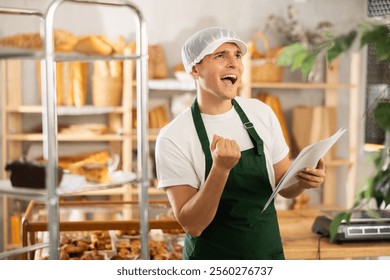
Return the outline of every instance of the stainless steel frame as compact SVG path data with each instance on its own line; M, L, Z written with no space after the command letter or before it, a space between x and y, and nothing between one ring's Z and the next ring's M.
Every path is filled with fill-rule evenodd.
M40 30L41 38L45 37L44 36L44 31L43 27L44 23L44 15L39 11L30 9L12 8L6 8L0 7L0 14L3 14L15 16L25 16L27 17L32 16L37 17L40 21ZM11 59L15 58L28 59L42 59L42 55L43 54L27 50L23 50L10 48L0 48L0 59ZM0 253L0 260L12 256L17 255L21 253L30 251L34 250L38 247L44 247L49 245L41 243L43 244L37 244L34 246L29 246L24 248L12 250ZM7 210L7 193L2 193L3 197L2 198L3 203L2 215L4 218L3 222L5 223L7 220L8 211ZM3 239L5 244L7 241L7 235L8 234L4 233ZM31 199L31 196L26 197L22 196L19 196L20 199ZM7 231L8 227L7 226L3 228L3 231ZM45 89L42 87L43 91ZM11 196L14 194L10 194ZM5 104L2 105L5 106Z
M141 258L146 260L150 258L148 240L148 159L149 150L147 136L147 129L148 125L147 112L148 88L147 84L148 74L147 64L148 52L147 30L142 14L138 8L125 0L98 1L80 0L55 0L49 6L46 13L43 15L37 11L17 9L0 9L0 13L4 13L30 15L36 15L41 17L45 26L41 31L41 35L44 40L44 47L41 71L42 83L42 95L43 109L42 118L44 142L44 156L47 161L46 184L48 186L47 191L48 222L49 230L50 259L59 259L59 196L56 190L58 159L57 114L55 87L55 61L62 61L81 60L90 61L97 59L107 59L107 57L95 56L82 57L81 55L76 57L68 57L54 54L54 31L53 27L55 14L60 5L65 2L70 2L75 4L98 5L115 6L127 8L131 11L135 19L136 27L136 51L135 55L111 57L109 59L134 60L136 60L136 77L137 85L136 89L137 105L137 118L139 122L137 126L137 162L138 168L137 173L138 177L140 225L141 243Z

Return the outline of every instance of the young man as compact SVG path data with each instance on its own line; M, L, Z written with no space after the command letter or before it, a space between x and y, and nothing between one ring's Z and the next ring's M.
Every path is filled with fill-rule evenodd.
M247 52L247 46L234 32L225 28L211 27L199 31L189 38L182 47L182 58L186 71L194 78L197 89L197 95L192 107L185 110L159 133L156 145L156 164L159 187L165 189L176 218L186 232L185 246L183 252L183 259L284 259L283 250L275 208L272 204L262 214L262 210L274 187L290 166L289 151L279 123L272 109L257 99L248 99L237 96L243 72L242 56ZM321 159L316 168L306 168L296 175L299 182L280 191L279 194L288 198L293 198L309 188L317 188L323 183L325 176L324 164Z

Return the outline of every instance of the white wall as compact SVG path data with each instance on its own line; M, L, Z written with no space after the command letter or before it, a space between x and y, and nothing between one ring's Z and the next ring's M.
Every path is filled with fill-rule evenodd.
M169 68L180 62L180 47L184 40L196 30L212 25L228 26L234 29L244 41L248 41L254 32L263 28L268 15L273 14L286 17L288 3L297 6L300 21L304 27L311 29L320 21L329 20L334 24L337 33L349 31L356 23L365 17L367 0L295 0L244 0L240 1L232 0L138 0L133 0L132 3L139 7L147 23L149 42L161 44L165 50ZM55 26L65 28L77 34L106 33L115 39L118 35L127 34L128 28L133 26L132 22L123 11L117 9L97 8L93 6L76 6L66 3L58 11L58 19ZM0 15L0 36L7 35L18 32L27 32L36 31L36 25L28 21L17 20ZM322 103L322 95L314 95L310 92L288 92L279 95L288 114L292 106L298 103ZM0 0L0 6L13 7L34 8L45 11L50 1L46 0ZM339 121L342 126L348 127L348 108L349 102L348 95L341 92L340 97L340 103L342 108L339 113ZM342 56L340 74L341 82L348 82L349 76L349 61L348 56ZM363 179L366 168L365 163L366 159L364 154L360 154L361 161L358 181ZM278 34L268 34L273 45L281 43ZM338 197L341 203L345 200L344 191L341 187ZM345 153L347 145L346 140L342 140L341 154ZM359 139L362 138L362 119L361 117ZM362 104L364 104L364 94L361 93ZM361 105L360 111L365 110Z
M313 28L319 21L328 20L334 23L337 32L350 30L354 23L364 17L366 5L366 0L308 0L304 1L282 0L245 0L241 1L229 0L194 0L133 0L132 3L139 7L147 23L150 43L158 43L163 45L170 65L180 62L180 47L183 41L196 30L212 25L228 26L234 29L245 41L249 40L255 31L263 28L268 15L272 14L286 17L288 3L296 6L299 12L299 19L304 27ZM105 8L97 9L90 5L78 5L71 9L71 4L66 3L58 9L58 15L66 14L58 20L58 24L80 34L87 32L93 33L102 31L114 35L119 34L120 30L125 30L127 23L118 11L113 13ZM0 0L0 5L8 7L30 7L45 11L50 1L46 0ZM0 25L0 34L7 34L12 31L5 24ZM27 29L31 28L20 22L12 26L12 30L16 30L21 26ZM278 43L278 37L270 34L272 42Z

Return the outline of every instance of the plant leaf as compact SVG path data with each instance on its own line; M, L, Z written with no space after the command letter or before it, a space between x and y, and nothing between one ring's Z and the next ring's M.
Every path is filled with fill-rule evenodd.
M311 53L306 56L302 62L301 69L302 73L302 77L305 81L306 80L316 61L318 54L318 53L314 52L316 53Z
M375 45L375 49L376 55L378 61L386 60L390 58L390 39L389 35L384 35L388 37L385 37L381 40L376 41Z
M328 63L330 63L337 57L342 53L348 51L351 47L358 32L354 30L348 33L349 34L339 36L333 39L332 38L333 44L334 45L330 47L327 52L326 55Z
M284 47L284 48L280 54L276 62L277 65L282 66L291 66L293 63L296 56L301 53L307 51L306 48L303 43L295 43Z
M382 101L383 102L379 102L373 112L375 120L379 127L380 127L385 130L390 131L390 102Z
M302 66L303 61L305 60L308 55L310 55L310 52L304 51L302 51L302 52L298 54L294 57L293 62L291 67L291 71L296 71L296 70L301 68Z
M388 206L390 203L390 176L387 181L387 192L384 197L385 206Z
M374 44L375 48L376 54L378 61L385 60L390 58L390 51L389 53L390 46L390 42L389 29L386 25L374 24L369 24L364 26L361 30L362 36L361 34L360 47L369 44Z
M330 225L330 231L329 229L330 235L330 241L333 242L335 238L338 231L338 229L343 220L347 221L346 222L348 224L352 213L348 211L344 211L339 213L333 218L333 219Z
M379 41L380 41L384 40L382 39L388 37L389 30L387 26L383 25L371 24L363 30L362 31L360 43L360 47L362 47L370 43L375 43Z

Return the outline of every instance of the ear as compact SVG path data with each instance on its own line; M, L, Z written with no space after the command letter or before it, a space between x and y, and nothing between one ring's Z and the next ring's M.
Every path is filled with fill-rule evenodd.
M192 67L191 74L195 80L196 79L200 76L199 75L198 72L196 68L196 65Z

